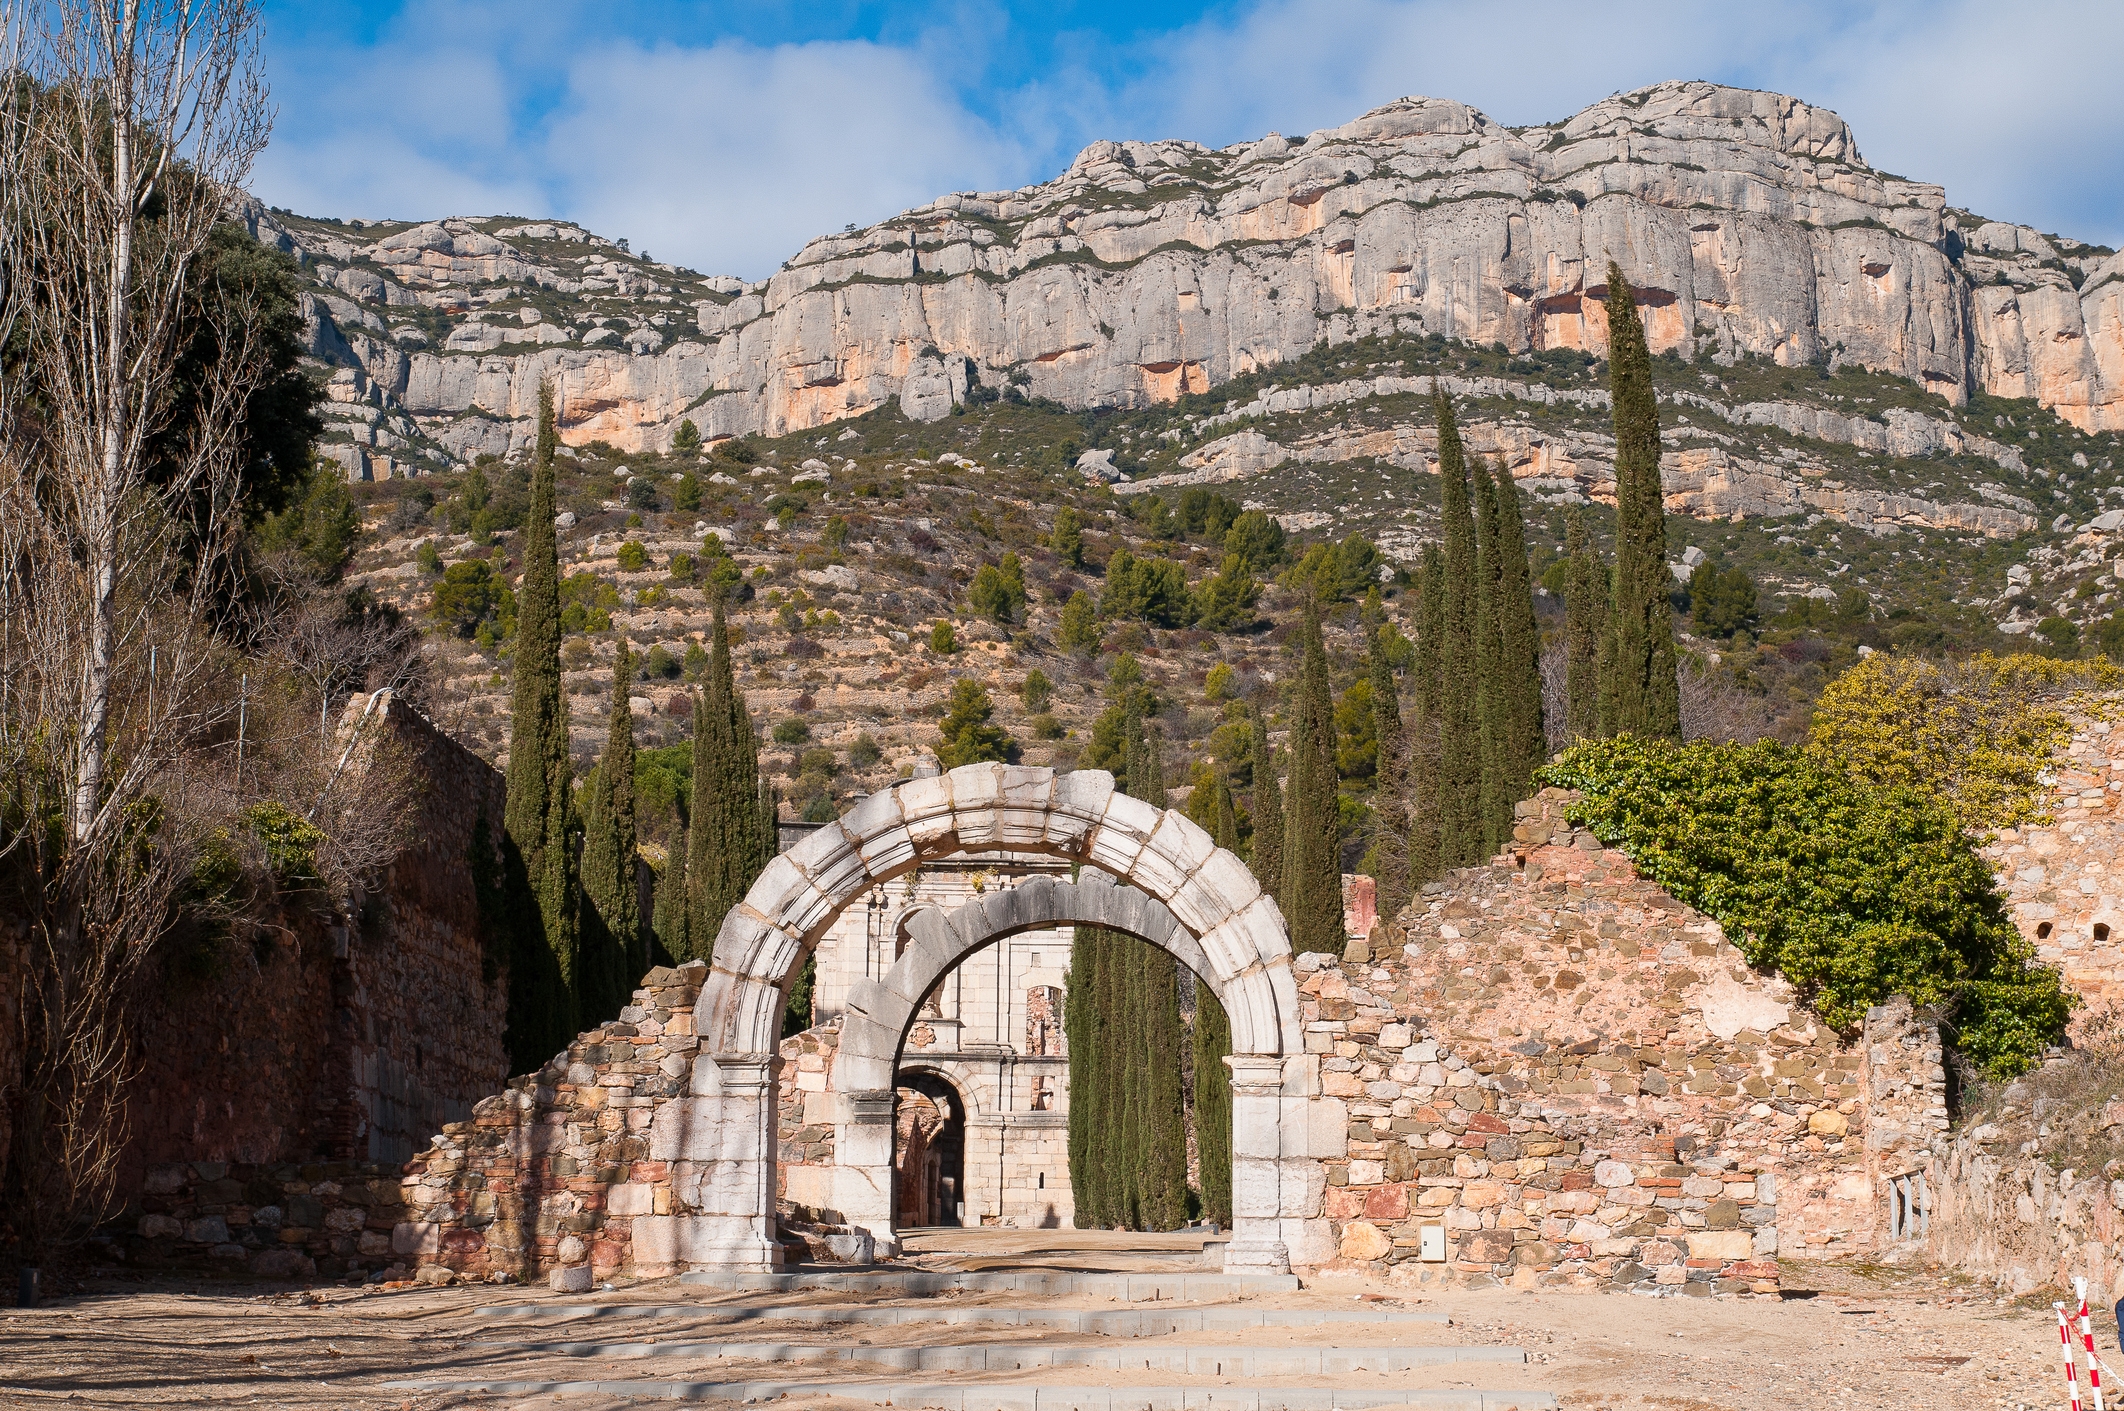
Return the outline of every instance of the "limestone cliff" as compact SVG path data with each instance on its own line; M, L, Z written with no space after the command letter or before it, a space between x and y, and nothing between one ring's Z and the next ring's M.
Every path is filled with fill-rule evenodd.
M320 286L309 310L317 355L346 369L336 391L364 447L415 445L457 458L522 443L541 377L560 386L564 441L666 447L683 415L709 436L800 430L898 401L917 420L946 415L974 377L1076 407L1145 405L1293 359L1320 341L1387 332L1437 334L1520 350L1604 347L1605 262L1612 256L1636 287L1654 348L1761 354L1789 366L1827 357L1915 379L1957 405L1974 389L2039 400L2082 429L2124 428L2124 257L1949 208L1942 188L1875 172L1838 116L1784 95L1671 82L1606 100L1558 124L1508 130L1461 102L1410 97L1296 141L1276 135L1216 151L1182 141L1093 143L1056 180L1012 192L949 195L877 225L815 239L762 285L696 276L564 224L457 220L414 226L323 223L253 212L254 229L308 257Z

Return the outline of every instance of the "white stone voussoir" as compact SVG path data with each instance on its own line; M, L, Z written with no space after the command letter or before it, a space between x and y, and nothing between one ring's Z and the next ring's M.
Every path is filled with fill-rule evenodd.
M1145 802L1117 793L1109 799L1102 817L1087 840L1086 860L1120 879L1128 879L1136 862L1163 818L1162 812Z

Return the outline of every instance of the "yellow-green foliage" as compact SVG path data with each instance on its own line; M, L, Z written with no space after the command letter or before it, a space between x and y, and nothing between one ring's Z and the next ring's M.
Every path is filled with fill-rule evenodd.
M1975 830L2009 827L2039 818L2043 772L2072 731L2064 710L2076 693L2124 685L2124 671L2106 661L2061 661L2029 654L1987 655L1946 666L1917 659L1873 655L1829 685L1816 707L1809 743L1811 752L1876 788L1916 787L1948 804Z

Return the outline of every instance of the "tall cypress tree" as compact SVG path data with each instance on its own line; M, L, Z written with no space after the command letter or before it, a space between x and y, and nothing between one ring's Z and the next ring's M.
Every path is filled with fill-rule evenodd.
M1178 962L1168 951L1131 938L1122 942L1138 952L1141 982L1137 1003L1141 1014L1137 1063L1140 1077L1141 1128L1138 1185L1138 1225L1145 1230L1173 1230L1187 1222L1186 1102L1179 1059L1185 1039L1179 1000ZM1160 733L1148 730L1144 753L1146 768L1141 798L1161 810L1167 806Z
M1506 755L1509 725L1502 658L1502 620L1499 510L1495 486L1487 462L1478 460L1473 468L1477 574L1475 592L1477 718L1480 761L1481 851L1485 858L1497 853L1508 830L1511 802Z
M1566 734L1573 740L1595 739L1599 732L1601 639L1610 614L1607 572L1582 514L1574 512L1568 521L1566 542L1567 566L1565 644L1566 666Z
M623 643L614 663L612 704L605 751L589 782L584 810L584 841L581 864L583 895L583 1010L586 1020L599 1023L616 1015L647 968L647 950L641 924L638 882L636 803L634 790L635 756L631 710L632 657Z
M695 958L709 959L724 917L740 900L773 855L775 841L768 817L772 799L759 775L756 731L741 693L735 684L722 605L717 603L712 622L712 644L702 692L695 705L694 771L687 872L689 949Z
M1258 698L1251 707L1253 780L1252 801L1253 832L1250 849L1250 867L1263 891L1282 904L1284 861L1284 808L1274 749L1268 737L1266 701Z
M1534 610L1531 571L1526 550L1522 503L1510 470L1499 462L1495 477L1498 511L1500 656L1506 705L1505 765L1510 804L1516 804L1528 792L1534 772L1546 761L1548 753L1542 690L1540 631ZM1508 838L1511 826L1509 808L1504 826Z
M1293 690L1289 777L1284 818L1284 894L1281 900L1295 952L1341 952L1346 945L1341 900L1339 793L1332 697L1317 602L1307 601L1302 628L1302 666Z
M1382 917L1395 917L1410 897L1406 842L1410 827L1408 764L1408 752L1396 678L1385 653L1383 622L1374 622L1368 641L1368 677L1372 696L1377 762L1374 793L1374 851L1379 913Z
M1067 1041L1069 1087L1068 1150L1076 1229L1104 1228L1111 1223L1106 1198L1106 1177L1112 1161L1100 1148L1106 1128L1104 1067L1111 1054L1102 1002L1106 986L1103 973L1107 933L1097 928L1079 927L1074 929L1070 963L1065 985L1065 1032Z
M1231 1049L1229 1018L1210 986L1198 977L1195 984L1195 1012L1191 1035L1193 1079L1193 1113L1202 1214L1227 1229L1231 1223L1231 1112L1230 1073L1224 1061ZM1213 839L1219 847L1233 852L1239 844L1237 821L1228 780L1221 768L1214 777L1218 795Z
M542 1063L572 1040L578 1025L579 888L574 851L569 723L559 659L560 619L553 462L557 444L552 388L542 383L537 444L529 505L520 543L523 571L518 597L510 751L504 831L525 888L512 970L508 1042L514 1067L523 1072Z
M1601 706L1601 733L1678 741L1681 737L1676 651L1670 611L1671 573L1667 563L1657 409L1645 334L1630 291L1617 264L1609 262L1607 317L1616 453L1616 564Z
M1442 831L1440 729L1443 706L1442 645L1446 622L1444 558L1438 544L1425 545L1419 571L1419 616L1414 673L1415 724L1410 734L1410 766L1411 816L1409 822L1407 876L1412 890L1436 878L1442 870Z
M678 826L667 847L665 865L656 882L651 927L654 938L662 954L658 963L674 963L690 955L687 876L690 800L682 797L678 810Z
M1438 767L1437 791L1441 866L1451 868L1473 865L1483 859L1482 780L1478 701L1476 602L1478 576L1475 520L1470 502L1465 454L1449 399L1434 386L1434 412L1439 432L1443 544L1443 586L1439 660L1440 696L1437 733Z
M1193 1035L1194 1117L1202 1214L1227 1229L1231 1224L1231 1075L1223 1059L1232 1051L1228 1014L1206 984L1198 981Z

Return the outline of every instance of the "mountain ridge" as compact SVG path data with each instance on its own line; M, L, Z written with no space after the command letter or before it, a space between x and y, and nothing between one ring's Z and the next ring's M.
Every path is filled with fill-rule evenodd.
M1011 192L952 193L872 226L816 237L759 284L661 266L568 222L509 219L335 225L251 208L253 231L302 257L320 285L307 311L318 358L355 375L336 395L412 419L399 438L458 459L521 448L541 378L561 391L563 440L663 450L686 418L708 437L807 430L897 401L917 421L946 415L978 386L1014 386L1072 408L1156 405L1289 360L1324 339L1430 333L1527 352L1604 347L1605 256L1615 256L1638 293L1655 350L1859 365L1909 378L1961 406L1972 391L2037 400L2083 431L2124 427L2124 258L1949 207L1943 188L1875 171L1841 117L1790 97L1697 83L1667 83L1606 99L1561 122L1510 130L1452 99L1406 98L1293 142L1276 134L1218 150L1183 141L1092 143L1055 179Z

